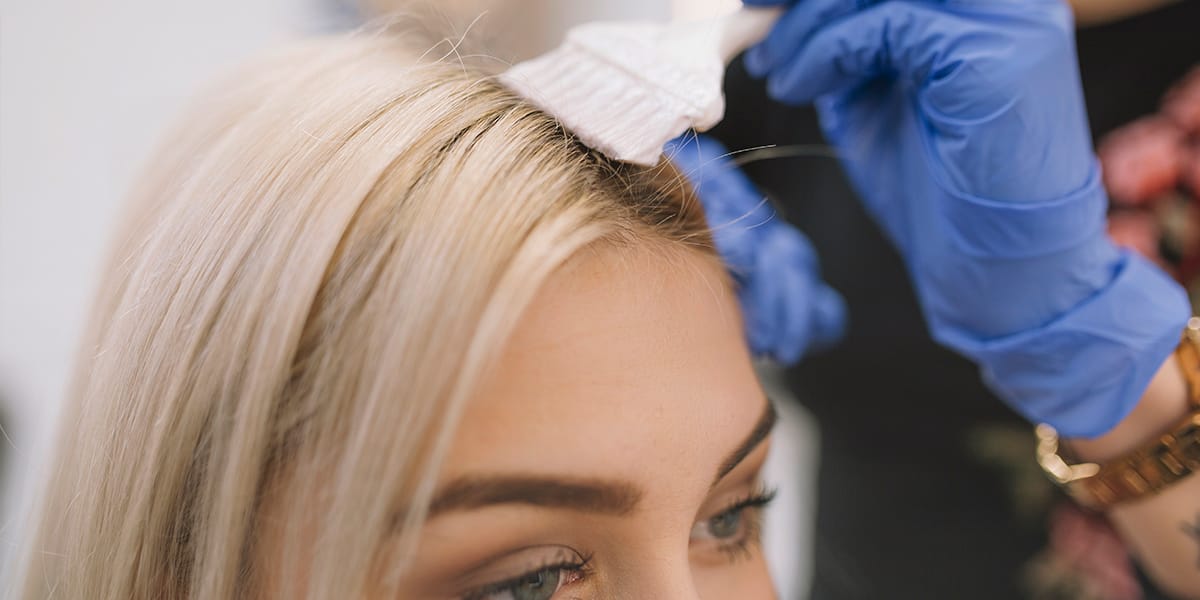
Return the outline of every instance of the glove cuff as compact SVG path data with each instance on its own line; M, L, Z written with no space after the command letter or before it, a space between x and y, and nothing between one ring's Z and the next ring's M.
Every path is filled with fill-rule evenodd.
M1021 203L996 201L956 192L950 186L939 184L945 194L939 197L945 225L956 248L968 256L1013 259L1037 257L1071 248L1104 233L1106 227L1107 195L1104 188L1098 161L1094 159L1085 184L1074 192L1054 201Z
M1109 285L1071 311L1041 328L1002 338L975 342L957 339L954 344L979 364L985 381L1005 401L1031 421L1048 423L1065 436L1092 438L1110 431L1136 406L1151 379L1177 346L1179 336L1192 311L1184 290L1158 268L1136 254L1123 250L1119 269Z

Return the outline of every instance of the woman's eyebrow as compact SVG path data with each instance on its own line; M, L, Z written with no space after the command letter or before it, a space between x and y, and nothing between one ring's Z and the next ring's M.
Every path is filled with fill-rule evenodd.
M564 509L618 516L625 515L635 510L643 495L639 487L629 481L597 479L565 479L547 476L525 475L501 475L497 476L466 476L453 480L438 493L430 507L429 517L451 511L475 509L504 504L523 504L541 507ZM769 435L777 420L777 412L769 399L764 402L763 412L753 428L743 440L723 461L714 480L714 484L735 468Z
M643 494L637 486L627 481L592 479L563 479L540 476L472 476L455 479L437 495L430 508L430 517L449 511L475 509L498 504L524 504L542 507L565 509L619 516L627 514L635 509Z
M778 416L772 401L767 397L763 411L754 427L734 451L729 454L721 464L713 481L713 486L735 468L756 448L763 442L770 433L777 422Z

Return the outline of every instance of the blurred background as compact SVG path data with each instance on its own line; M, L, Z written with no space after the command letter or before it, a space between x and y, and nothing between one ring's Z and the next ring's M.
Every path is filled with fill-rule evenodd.
M77 346L124 193L169 122L199 86L256 51L296 36L353 28L383 6L403 6L406 0L365 0L366 9L354 0L209 0L205 2L38 0L0 0L0 455L0 565L19 543L25 514L51 441L59 404L69 382ZM553 48L569 25L594 19L691 17L711 15L737 6L739 0L446 0L437 4L452 32L466 31L500 60L519 60ZM778 583L787 590L799 590L808 560L794 553L805 547L801 486L789 486L779 504L790 502L791 507L773 521L771 543L776 546ZM793 472L812 454L812 430L794 404L788 403L792 434L780 442L776 468Z

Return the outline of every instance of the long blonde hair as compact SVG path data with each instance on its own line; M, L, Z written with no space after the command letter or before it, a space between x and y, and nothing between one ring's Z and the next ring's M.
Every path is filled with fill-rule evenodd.
M271 55L241 72L198 106L170 139L137 189L96 308L61 428L61 437L25 572L24 597L77 599L223 598L259 595L323 598L359 597L381 581L394 582L414 548L415 531L424 518L438 464L468 395L543 280L568 257L589 244L656 244L713 254L701 211L676 172L665 164L650 170L612 163L585 148L550 118L475 69L453 62L424 61L397 35L362 35L311 41ZM262 551L264 501L285 525L279 555ZM284 573L268 585L266 573L301 564L305 573Z

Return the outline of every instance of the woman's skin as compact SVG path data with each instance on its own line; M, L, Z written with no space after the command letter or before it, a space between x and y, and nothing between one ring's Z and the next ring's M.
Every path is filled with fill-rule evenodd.
M575 598L672 599L698 598L751 600L774 597L756 534L757 508L728 509L764 496L758 474L765 460L774 413L757 380L744 341L738 305L719 263L696 252L642 245L634 249L605 247L586 250L553 275L524 316L494 369L468 405L440 477L431 517L421 532L419 556L403 588L407 598L471 598L536 600ZM524 585L497 591L495 584L528 575ZM581 569L569 566L587 560Z
M1125 542L1164 591L1178 598L1200 598L1200 507L1196 500L1200 495L1200 476L1192 475L1153 495L1112 508L1107 514ZM1185 379L1175 359L1171 358L1164 364L1150 384L1141 401L1130 414L1110 432L1093 440L1070 440L1071 449L1081 460L1102 463L1130 454L1172 427L1189 411Z

